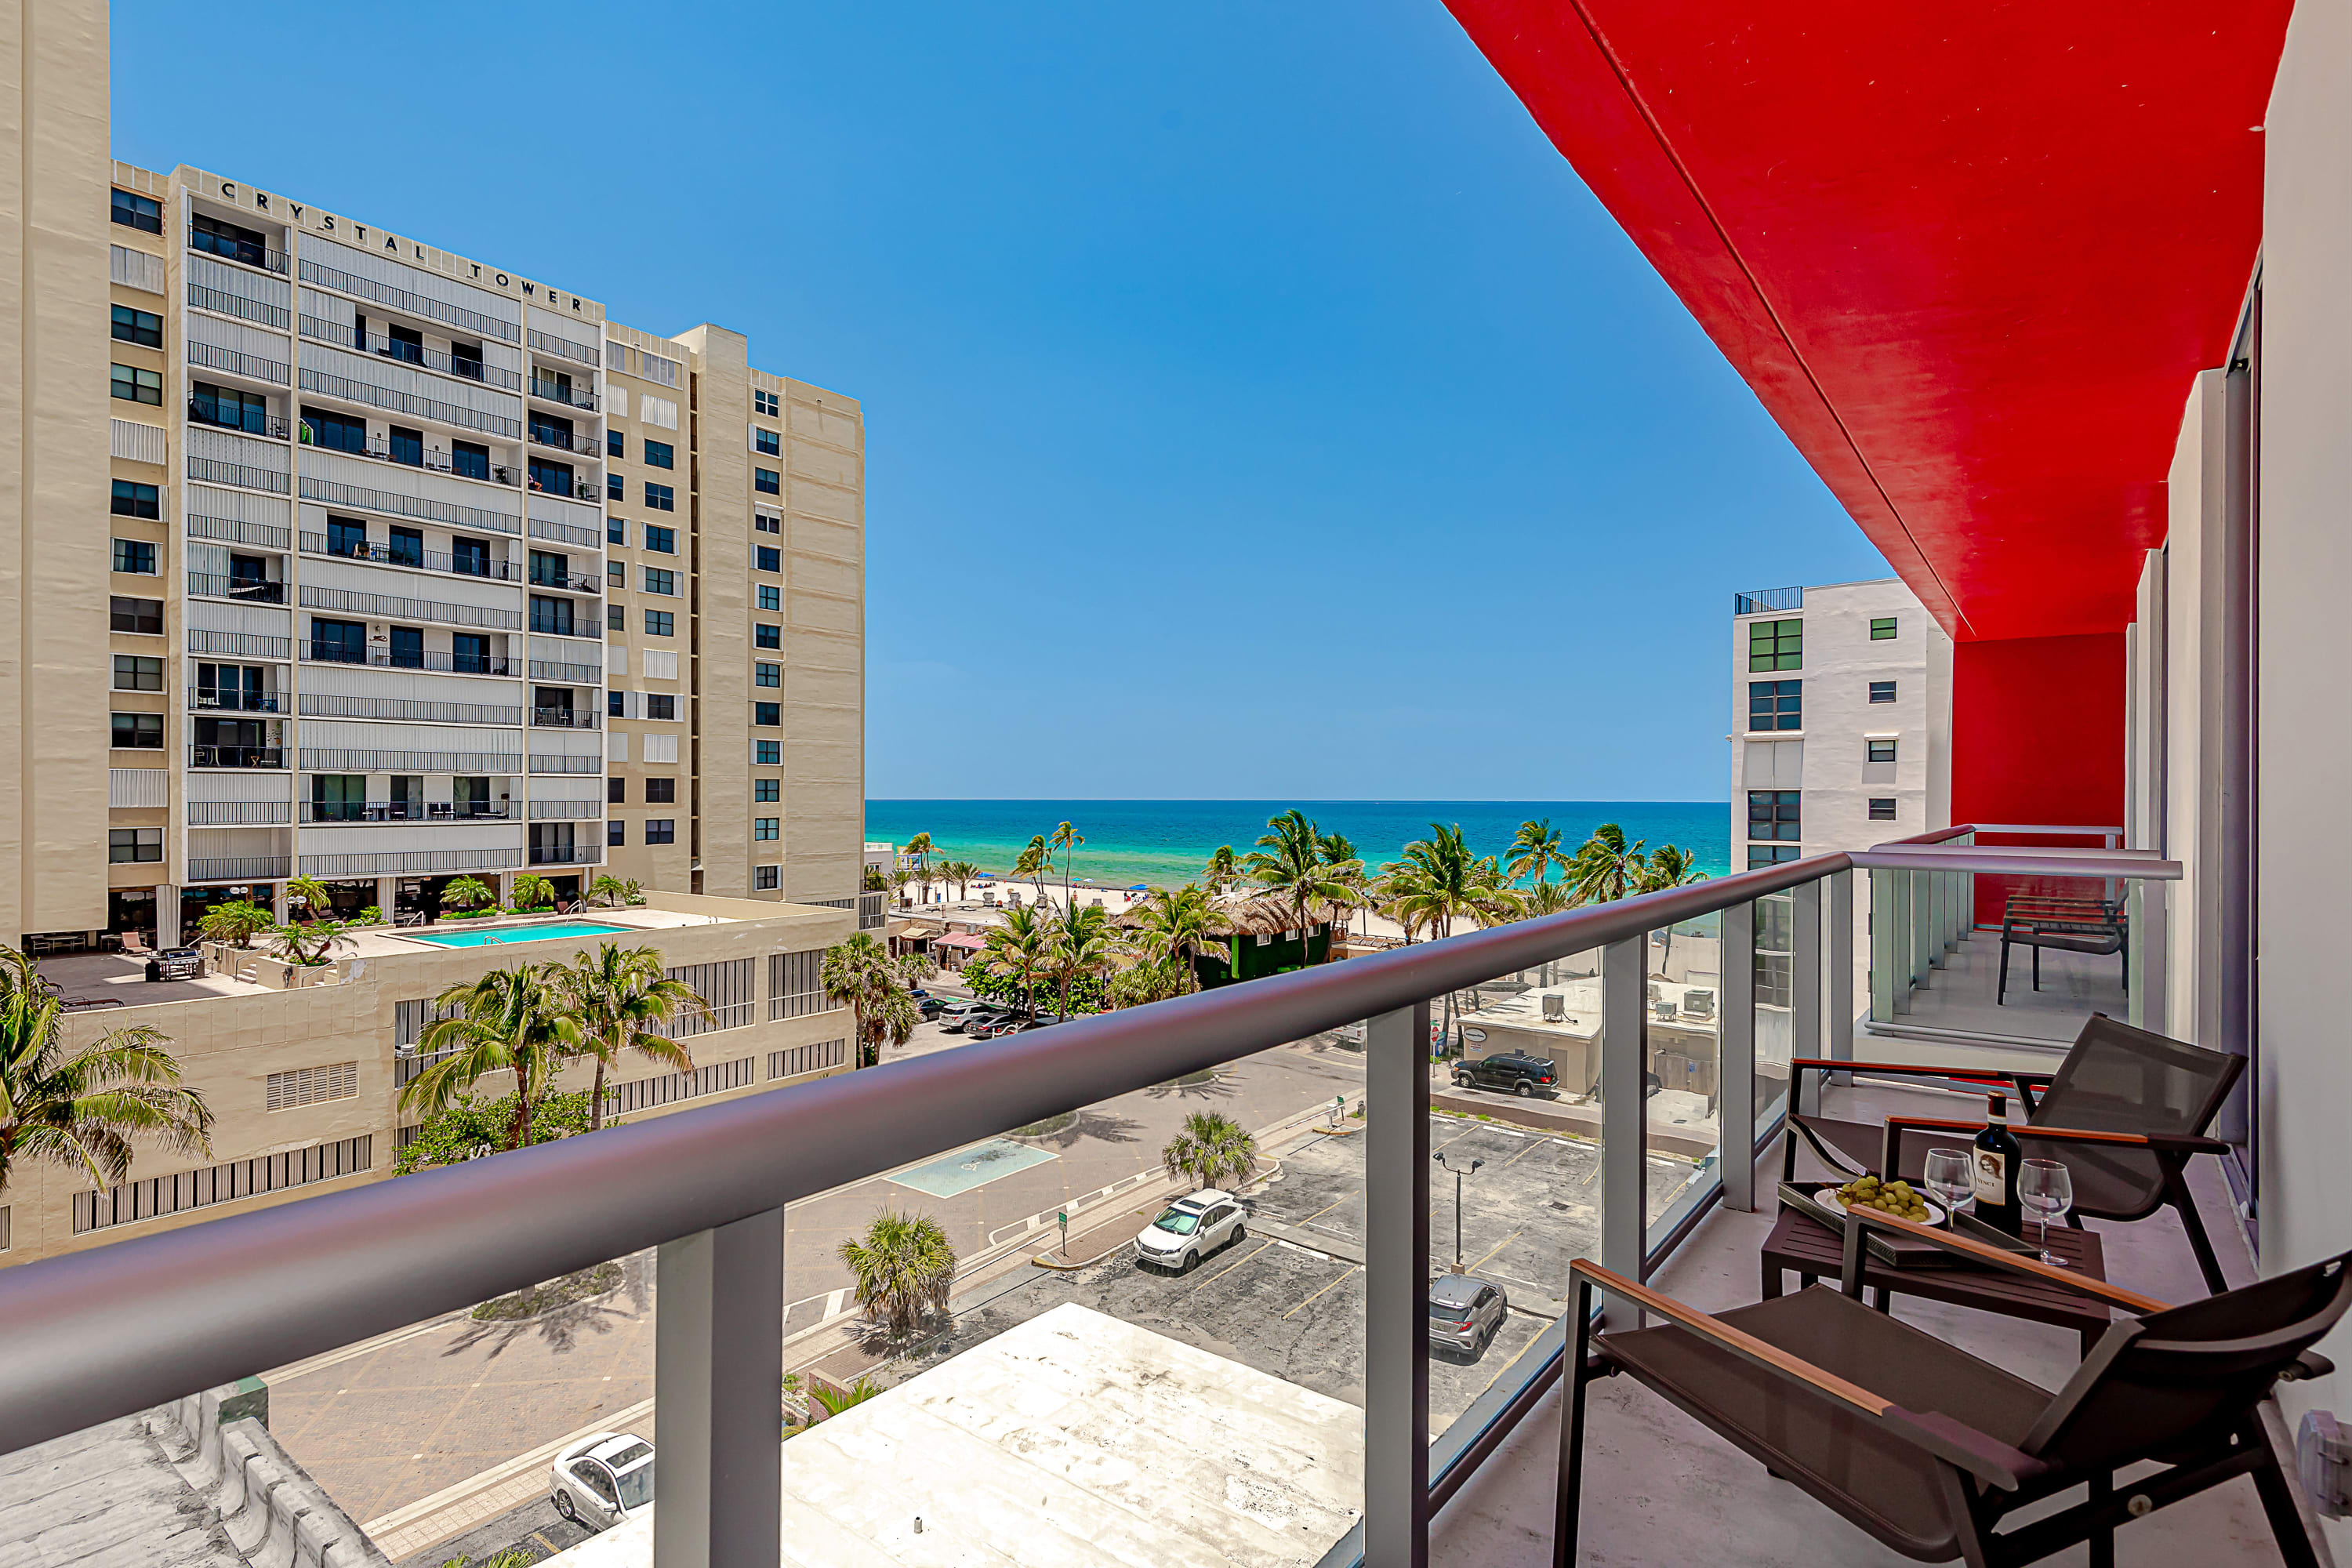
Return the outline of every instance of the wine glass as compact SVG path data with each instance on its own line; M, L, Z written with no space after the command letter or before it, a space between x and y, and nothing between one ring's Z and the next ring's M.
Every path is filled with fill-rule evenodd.
M1924 1177L1927 1185L1941 1203L1948 1217L1957 1215L1961 1203L1969 1197L1972 1190L1969 1160L1967 1151L1945 1148L1930 1151L1927 1157Z
M2042 1249L2039 1259L2048 1266L2067 1267L2066 1260L2049 1251L2047 1233L2050 1221L2063 1217L2072 1206L2071 1177L2065 1165L2056 1161L2030 1158L2021 1163L2018 1179L2018 1201L2042 1223Z

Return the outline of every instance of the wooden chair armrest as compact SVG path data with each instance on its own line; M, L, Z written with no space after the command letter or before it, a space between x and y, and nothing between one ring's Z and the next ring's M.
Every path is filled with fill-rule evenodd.
M2210 1138L2172 1133L2134 1133L2029 1123L2011 1123L2011 1131L2021 1141L2085 1143L2139 1148L2159 1154L2225 1153L2231 1145ZM1985 1122L1916 1117L1890 1117L1885 1124L1881 1174L1885 1177L1900 1172L1903 1139L1912 1131L1974 1135L1983 1130Z
M1571 1261L1571 1279L1578 1278L1702 1336L1752 1363L1803 1384L1869 1415L1882 1416L1894 1406L1888 1400L1697 1310L1585 1259Z
M2046 1265L2031 1256L2012 1252L1961 1235L1935 1228L1869 1209L1849 1209L1845 1266L1842 1282L1847 1295L1859 1298L1862 1289L1860 1254L1864 1230L1879 1228L1895 1232L1971 1259L2053 1284L2142 1316L2166 1310L2167 1303L2089 1277L2081 1270Z

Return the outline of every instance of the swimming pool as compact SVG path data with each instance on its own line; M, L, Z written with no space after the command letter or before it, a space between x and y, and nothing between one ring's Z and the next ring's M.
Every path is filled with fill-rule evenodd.
M406 939L448 948L467 948L499 945L513 945L573 937L623 934L632 929L598 923L572 921L469 931L439 933L400 932Z

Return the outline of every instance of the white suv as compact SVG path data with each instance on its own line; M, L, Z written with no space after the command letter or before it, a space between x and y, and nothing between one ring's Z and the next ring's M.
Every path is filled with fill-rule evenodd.
M1209 1188L1174 1200L1136 1239L1141 1261L1182 1272L1202 1257L1244 1237L1244 1215L1239 1200L1228 1193Z
M551 1492L555 1508L564 1518L595 1530L610 1529L652 1505L655 1476L653 1446L635 1435L601 1433L566 1448L552 1462Z

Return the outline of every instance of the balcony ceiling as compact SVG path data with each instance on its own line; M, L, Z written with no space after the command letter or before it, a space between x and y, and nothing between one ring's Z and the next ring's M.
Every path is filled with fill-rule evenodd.
M2290 6L2288 0L1915 5L1843 0L1780 7L1722 0L1447 0L1457 19L1906 583L1956 637L1969 639L2114 631L2130 620L2140 552L2163 541L2165 478L2192 373L2222 363L2260 246L2263 118Z

